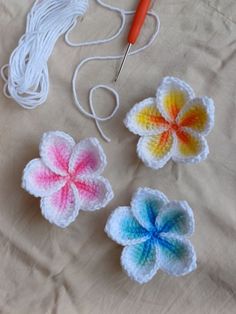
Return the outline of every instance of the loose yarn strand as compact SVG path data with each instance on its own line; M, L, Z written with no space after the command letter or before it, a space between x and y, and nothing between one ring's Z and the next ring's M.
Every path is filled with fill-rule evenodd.
M125 24L125 12L126 12L126 15L128 11L125 11L124 11L120 9L104 3L102 1L98 0L96 0L100 5L107 9L111 11L113 11L119 14L121 19L121 24L119 28L116 33L112 36L106 39L97 40L80 43L75 43L70 40L69 37L70 34L77 24L77 21L74 22L70 29L66 32L65 36L65 40L68 45L72 47L81 47L99 44L104 44L110 42L118 37L122 32L124 28Z
M27 16L26 27L26 32L20 39L18 45L11 55L8 65L4 65L1 70L1 75L5 83L3 91L6 97L12 98L22 107L28 109L33 109L45 102L47 98L49 90L49 80L48 67L47 63L58 38L68 30L75 22L77 17L85 14L88 6L88 0L36 0L32 8ZM8 69L8 78L6 75L6 69Z
M106 136L101 127L99 122L104 122L112 119L118 110L120 105L119 100L119 96L115 89L106 85L97 85L92 88L89 93L89 102L90 112L84 109L80 102L78 94L78 90L76 88L76 83L79 72L83 66L87 63L91 61L105 61L122 59L124 55L116 55L112 56L95 56L86 58L79 63L76 68L73 75L72 80L72 88L74 100L76 106L83 115L94 120L98 130L100 134L105 141L110 142L110 138ZM116 12L120 15L121 20L121 24L118 30L114 35L107 39L103 39L94 41L90 41L82 43L74 43L69 39L69 35L76 25L76 21L70 28L65 35L65 40L68 45L74 47L79 47L93 45L99 45L110 42L115 39L121 34L125 27L126 15L131 15L135 13L135 11L129 11L117 8L110 5L104 3L100 0L96 0L101 6L110 10ZM94 108L93 97L93 92L98 89L102 88L107 90L113 94L115 98L115 106L111 114L105 117L99 117L96 113ZM155 22L155 30L153 34L146 45L130 52L129 56L137 54L143 51L152 45L154 41L157 37L159 33L160 27L160 22L159 18L157 14L153 12L148 12L148 15L154 18Z

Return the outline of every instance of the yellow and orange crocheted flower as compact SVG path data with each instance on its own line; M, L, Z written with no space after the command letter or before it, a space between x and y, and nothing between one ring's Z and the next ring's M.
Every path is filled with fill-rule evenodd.
M141 136L137 147L137 151L139 156L147 166L156 169L163 167L171 158L176 162L195 163L205 160L209 152L205 136L209 134L214 124L214 113L215 109L213 100L207 97L200 97L196 98L194 92L190 86L180 79L172 77L165 77L157 90L156 98L148 98L135 105L126 116L125 124L130 131Z

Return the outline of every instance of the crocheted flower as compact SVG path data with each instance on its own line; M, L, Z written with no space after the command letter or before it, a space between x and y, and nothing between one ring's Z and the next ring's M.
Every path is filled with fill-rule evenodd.
M139 188L132 200L131 207L118 207L111 215L106 224L105 230L109 237L121 245L125 246L121 256L121 263L123 268L132 279L140 283L145 283L152 279L156 272L160 269L171 275L178 276L186 275L196 268L196 255L193 247L187 237L191 236L194 230L194 221L193 212L186 201L175 201L169 202L166 196L157 190L153 190L148 188Z
M141 136L137 148L137 152L139 156L147 166L156 169L162 168L171 158L176 162L195 163L205 160L209 152L207 142L204 136L208 135L214 124L214 103L212 99L205 97L195 98L194 92L190 86L184 82L174 77L165 77L157 90L156 98L149 98L135 105L127 115L124 123L130 131Z
M88 211L94 211L106 206L113 197L112 189L108 180L100 176L106 165L106 157L101 146L96 138L83 139L80 143L76 144L71 136L65 133L56 131L45 133L42 138L40 146L40 154L41 158L30 161L24 169L22 185L28 192L37 197L41 197L41 208L43 216L51 222L60 227L64 228L74 221L78 214L80 209Z

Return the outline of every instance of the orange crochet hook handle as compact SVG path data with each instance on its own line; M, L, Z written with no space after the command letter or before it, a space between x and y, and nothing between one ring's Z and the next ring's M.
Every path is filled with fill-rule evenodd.
M128 37L128 43L134 45L140 33L142 27L144 23L148 10L150 6L151 0L140 0L134 18Z

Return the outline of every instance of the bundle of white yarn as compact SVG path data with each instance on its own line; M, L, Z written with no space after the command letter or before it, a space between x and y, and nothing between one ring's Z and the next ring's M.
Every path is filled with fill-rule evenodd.
M88 0L37 0L28 14L27 19L26 32L21 38L17 47L12 53L8 64L2 68L2 76L5 81L4 91L5 95L12 98L21 106L27 109L33 109L42 104L46 101L48 95L49 89L48 60L51 54L57 39L69 29L75 22L77 18L85 14L88 7ZM5 73L8 67L8 74Z

